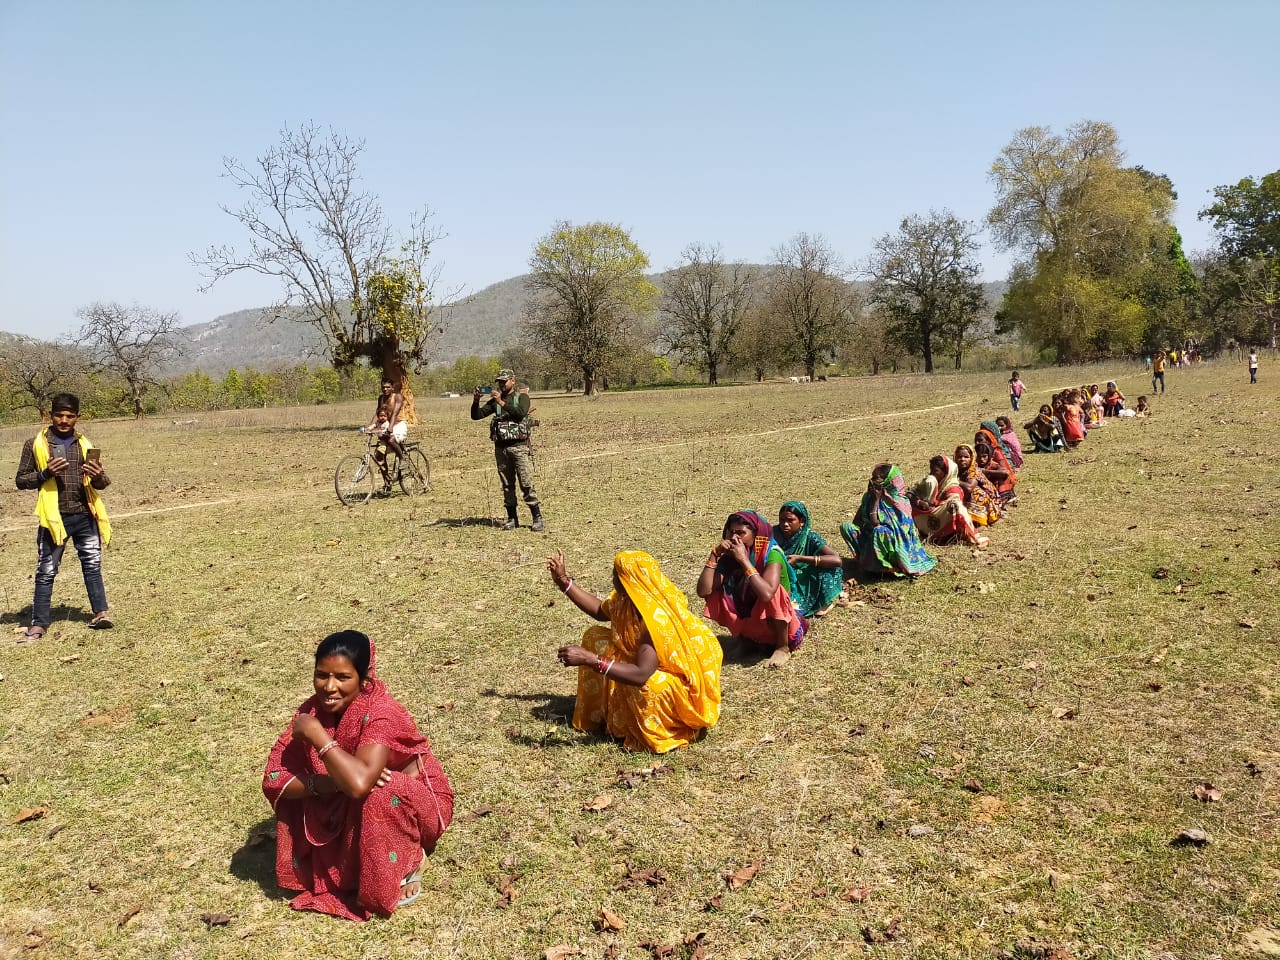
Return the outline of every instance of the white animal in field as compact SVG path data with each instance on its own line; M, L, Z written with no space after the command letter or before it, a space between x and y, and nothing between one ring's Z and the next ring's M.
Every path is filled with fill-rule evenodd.
M788 378L790 382L795 384L812 382L810 376L792 376Z

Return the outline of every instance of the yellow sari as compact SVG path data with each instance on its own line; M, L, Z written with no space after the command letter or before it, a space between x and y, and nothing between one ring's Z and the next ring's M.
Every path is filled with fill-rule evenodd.
M721 699L719 678L723 654L715 636L702 620L689 611L687 597L669 581L650 554L629 550L616 555L613 568L625 594L613 590L601 605L612 626L593 626L584 633L581 645L596 655L633 663L646 629L657 654L658 667L641 688L616 682L588 667L580 667L573 726L590 733L605 728L610 735L624 739L624 749L662 753L688 744L718 721Z

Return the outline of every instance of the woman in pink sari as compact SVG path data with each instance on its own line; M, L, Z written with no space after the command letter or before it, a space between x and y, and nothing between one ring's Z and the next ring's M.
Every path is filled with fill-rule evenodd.
M280 887L298 892L290 906L360 921L375 915L385 916L416 898L420 888L421 863L452 819L453 797L448 781L410 715L374 676L375 647L366 635L350 630L329 635L315 650L314 695L300 706L289 726L276 741L268 760L262 786L277 818L277 877Z

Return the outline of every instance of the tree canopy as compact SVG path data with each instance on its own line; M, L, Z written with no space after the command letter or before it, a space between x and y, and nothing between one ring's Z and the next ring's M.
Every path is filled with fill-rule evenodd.
M526 281L531 296L526 318L526 335L560 361L580 371L587 396L596 394L599 375L609 373L610 365L632 353L639 342L649 339L640 331L654 309L659 291L645 275L650 260L622 227L614 224L597 222L577 226L561 220L535 245L530 261L530 273Z
M923 357L925 372L933 372L935 347L942 341L952 349L958 368L970 329L986 303L979 277L982 268L976 257L979 247L977 226L945 210L940 213L931 211L927 218L915 214L903 219L896 234L886 234L876 240L866 268L872 279L871 303L881 306L889 325L886 331L908 351Z
M775 268L770 277L767 295L767 313L781 328L781 337L788 355L804 365L806 375L812 378L816 375L818 363L834 358L852 330L856 299L846 277L847 270L824 237L801 232L774 251Z
M732 365L735 341L750 307L754 274L743 264L726 264L719 246L693 243L682 252L682 264L668 277L661 309L664 318L660 338L687 363L706 374L710 384L717 384L720 372Z
M1055 347L1059 361L1137 349L1148 336L1148 329L1167 319L1174 296L1186 295L1185 282L1191 276L1171 222L1175 196L1169 179L1139 167L1126 167L1115 129L1108 123L1084 120L1059 135L1042 126L1020 129L994 162L990 174L996 189L996 202L987 217L996 245L1022 255L1011 273L1010 286L998 317L1002 329L1016 329L1037 345Z
M205 270L206 289L231 274L247 271L279 279L284 291L268 317L295 319L315 326L323 335L329 358L338 370L365 359L408 390L407 372L420 370L429 358L430 344L443 323L447 306L435 298L438 271L427 267L431 249L441 234L431 226L429 210L411 215L402 239L397 243L378 198L360 188L358 162L365 142L307 124L296 130L283 129L279 142L249 165L233 158L224 158L224 175L245 197L242 206L222 208L249 233L248 246L217 245L191 259Z

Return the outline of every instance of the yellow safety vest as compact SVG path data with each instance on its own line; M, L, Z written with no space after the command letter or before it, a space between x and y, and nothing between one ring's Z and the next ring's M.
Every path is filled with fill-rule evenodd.
M38 519L40 526L48 530L55 545L60 545L66 540L66 531L60 513L56 478L51 476L40 486L34 514ZM107 546L111 536L111 526L101 497L96 489L91 486L91 479L86 473L83 477L89 511L97 523L102 546ZM41 471L45 470L50 459L50 449L45 431L41 430L35 437L32 448L37 467ZM87 460L87 452L91 445L87 438L81 434L79 441L82 457Z

